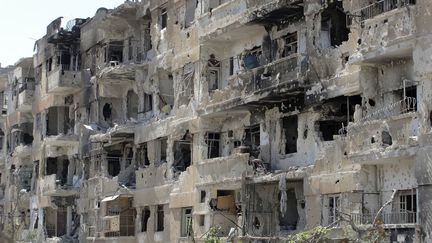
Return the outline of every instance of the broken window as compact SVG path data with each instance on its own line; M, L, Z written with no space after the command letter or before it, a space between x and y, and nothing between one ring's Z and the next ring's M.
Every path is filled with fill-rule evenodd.
M174 155L174 163L173 165L176 171L185 171L191 164L191 141L176 141L174 144L174 150L175 148Z
M412 189L408 190L402 190L397 192L397 196L393 200L392 204L392 208L394 215L391 217L385 217L387 218L391 218L393 222L384 222L391 224L405 224L416 223L417 215L417 198L416 189Z
M262 65L263 64L262 57L262 51L261 46L257 46L247 51L246 52L243 57L243 63L246 69L253 69L258 67Z
M344 125L344 122L342 122L331 120L328 120L324 121L319 121L319 128L322 138L323 141L330 141L334 140L333 136L335 135L339 135Z
M120 172L120 157L111 155L108 155L107 157L108 169L108 173L109 175L114 177L118 175Z
M1 112L2 115L6 115L7 114L7 110L8 102L6 91L2 91L1 93L0 91L0 101L2 102L1 109L2 109Z
M328 202L327 200L328 210L328 224L330 224L334 223L337 219L339 213L340 201L340 196L338 195L331 195L333 196L328 196Z
M143 45L144 55L147 56L147 52L151 50L152 49L151 36L151 17L149 12L148 15L144 17L143 30L142 36L143 40Z
M296 116L287 116L289 117L285 117L282 119L283 131L283 136L285 140L285 154L289 154L297 152L297 148L298 130L298 117Z
M57 57L57 62L62 71L67 71L72 70L74 69L72 65L71 64L71 55L69 52L65 51L61 51L59 55Z
M12 126L11 133L9 139L13 139L10 142L11 148L10 146L11 151L15 149L16 147L21 146L31 145L33 141L33 123L22 123L21 124Z
M18 178L20 182L20 186L21 188L27 190L25 191L30 191L31 187L32 177L33 172L33 168L31 167L26 166L25 168L24 166L20 168L18 172Z
M280 212L279 217L279 225L282 231L283 230L290 230L288 231L296 230L299 217L299 215L297 209L297 201L295 191L294 189L290 189L286 191L286 198L285 200L281 200L281 193L279 193L279 202L281 203L285 202L285 212Z
M235 197L235 191L233 190L217 190L216 196L217 195L216 203L217 201L216 208L221 211L225 211L230 213L234 213L236 212Z
M208 72L207 76L208 84L208 89L209 91L213 91L219 89L221 86L221 64L219 60L217 60L214 54L210 54L210 57L207 63L208 63Z
M66 234L66 230L67 222L66 223L67 215L67 208L65 207L58 207L57 209L49 208L44 208L44 218L43 216L45 229L46 229L47 237L51 238L54 237L58 237L62 236Z
M192 135L191 135L188 130L182 139L183 140L175 141L174 144L174 161L173 166L175 170L180 172L184 171L191 165L192 159L192 152L191 154L192 148Z
M169 72L164 70L160 70L159 73L159 100L160 100L159 104L159 108L162 113L169 114L174 103L174 88L173 75Z
M187 28L191 25L195 18L195 10L197 5L197 1L195 0L186 0L185 21L185 27Z
M182 213L181 224L181 237L186 237L191 236L192 230L192 208L188 207L189 208L182 208L181 213Z
M112 120L112 104L108 103L104 103L106 104L103 107L102 113L103 113L104 120L108 122Z
M153 107L153 98L152 94L150 94L144 93L144 108L143 112L145 113L151 111L152 111Z
M245 129L245 132L244 145L249 147L250 155L254 157L254 158L258 158L260 153L260 125L258 124Z
M108 48L105 49L106 54L105 55L105 62L109 63L112 62L122 63L123 61L123 41L113 41L108 44Z
M398 94L402 96L403 102L403 106L400 108L402 109L401 111L402 113L411 112L417 111L417 86L411 86L409 87L405 87L407 88L398 91Z
M60 106L62 107L52 107L48 108L48 111L46 117L46 126L47 124L46 132L47 136L72 133L73 131L73 122L70 120L69 115L69 107L65 106Z
M140 145L137 150L137 159L139 167L148 167L150 164L149 160L148 155L147 143L144 143Z
M207 153L207 157L208 159L220 157L221 155L220 139L221 139L220 133L216 133L210 132L206 134L206 142L208 150Z
M157 205L156 221L156 232L164 231L164 206L162 205Z
M167 138L161 138L160 140L159 138L160 150L160 164L165 163L167 160Z
M201 190L200 193L200 203L204 203L206 198L206 191L205 190Z
M334 1L331 3L329 3L328 7L322 12L321 19L321 39L323 48L330 47L330 46L335 47L339 45L343 42L348 40L348 36L350 31L347 27L346 21L347 17L343 9L342 2L340 1Z
M295 33L290 33L276 40L277 46L278 44L277 53L277 58L281 58L290 56L297 53L298 46L297 33L298 32L293 32Z
M160 11L159 22L159 26L160 24L161 29L163 29L167 27L167 20L168 18L167 9L164 5L164 7L161 7L159 11Z
M53 67L53 61L52 57L48 59L47 58L46 65L46 71L48 72L52 71Z
M141 218L142 220L141 224L142 224L141 232L147 232L147 229L148 221L150 217L151 213L149 208L148 207L144 207L143 211L142 209L142 214Z
M56 176L56 183L60 184L61 185L65 185L67 181L68 170L69 164L69 160L65 157L58 157L52 158L54 157L48 157L46 161L45 173L47 173L44 175L51 175L55 174Z
M133 90L129 90L127 94L127 115L129 119L132 118L136 119L137 118L138 110L138 96Z

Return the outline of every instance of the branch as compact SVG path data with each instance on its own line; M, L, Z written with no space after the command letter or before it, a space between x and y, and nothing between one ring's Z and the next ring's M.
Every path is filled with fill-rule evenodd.
M381 206L381 207L378 211L374 219L373 224L374 227L377 226L378 221L379 217L386 206L387 206L391 203L392 203L393 200L397 192L397 190L395 189L393 189L393 192L389 200Z

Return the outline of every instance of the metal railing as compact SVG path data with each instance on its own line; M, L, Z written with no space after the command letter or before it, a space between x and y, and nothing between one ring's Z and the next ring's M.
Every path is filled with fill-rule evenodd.
M388 117L416 111L417 109L417 102L416 98L412 97L405 97L405 98L399 101L372 112L372 113L368 114L358 121L360 123L365 123L372 120L379 119L387 118Z
M251 90L256 91L271 87L275 85L279 84L279 82L285 82L276 78L274 74L280 73L280 70L284 70L288 72L294 71L297 67L298 56L295 54L293 55L276 60L266 65L255 68L250 70L251 79Z
M110 211L111 216L118 216L119 218L119 226L118 231L110 231L110 229L105 229L105 237L115 237L130 236L134 236L135 234L135 215L125 214L121 214L120 212L114 211ZM105 220L105 224L111 224L110 220Z
M79 71L81 69L80 65L78 65L72 64L74 65L68 64L59 64L59 68L63 71Z
M375 3L369 5L354 12L353 16L355 17L359 17L362 22L368 19L374 18L374 17L386 12L388 12L395 9L406 6L413 5L416 3L416 0L382 0Z
M416 224L417 222L417 212L406 211L406 212L389 213L385 213L381 214L378 218L383 224ZM375 218L376 214L369 214L353 213L352 215L351 213L351 218L355 224L360 225L368 224L372 224Z

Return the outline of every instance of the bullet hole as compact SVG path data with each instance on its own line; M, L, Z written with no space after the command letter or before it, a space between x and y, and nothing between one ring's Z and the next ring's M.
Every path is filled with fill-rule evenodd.
M186 35L187 39L188 37L189 39L190 35L189 31Z
M384 71L385 70L381 69L381 74L384 75Z
M383 21L384 25L386 23L388 23L388 19L384 19Z
M255 229L259 229L261 225L260 226L260 222L258 218L256 216L253 221L253 225Z
M305 202L303 199L300 203L301 208L304 209L305 207Z
M368 99L368 102L370 106L374 107L376 104L376 102L372 99Z
M375 143L376 141L375 142L375 137L371 137L371 144Z
M347 156L347 152L345 151L344 150L344 155Z
M362 42L362 39L360 37L357 42L360 46Z
M303 139L307 139L308 133L308 129L307 126L304 130L303 135Z
M335 184L337 184L341 181L339 180L340 179L336 180Z

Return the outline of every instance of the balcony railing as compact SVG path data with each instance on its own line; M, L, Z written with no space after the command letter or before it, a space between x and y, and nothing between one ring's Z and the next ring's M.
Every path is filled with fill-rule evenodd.
M416 0L383 0L376 2L354 12L353 16L355 17L359 17L361 21L362 22L368 19L374 18L374 17L386 12L388 12L395 9L406 6L413 5L416 3Z
M113 237L130 236L134 236L135 234L135 215L131 214L121 214L120 211L112 210L108 211L109 215L104 218L104 225L105 237Z
M60 69L63 71L79 71L81 67L80 66L80 65L63 64L60 64Z
M297 61L298 59L296 54L295 54L272 62L268 64L251 70L251 74L252 76L251 81L252 87L251 87L253 91L256 91L268 88L278 84L279 80L275 79L274 74L280 73L282 71L290 72L295 70L297 66ZM282 79L281 82L285 82Z
M413 212L408 211L404 212L392 213L385 213L381 214L378 218L383 224L416 224L417 222L417 212ZM355 214L351 214L351 218L355 224L359 225L372 224L375 218L376 214L367 214L353 213Z
M412 97L405 97L405 98L399 101L392 104L386 105L386 106L371 113L365 116L361 119L360 118L359 123L366 123L369 121L373 120L386 118L388 117L416 111L417 107L417 102L416 98Z

